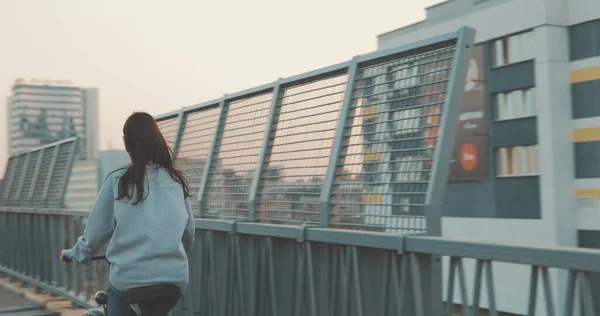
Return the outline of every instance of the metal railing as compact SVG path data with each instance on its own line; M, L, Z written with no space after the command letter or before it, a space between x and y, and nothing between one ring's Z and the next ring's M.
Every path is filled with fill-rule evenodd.
M73 137L37 149L11 156L8 161L5 171L5 179L0 182L0 206L19 206L60 208L63 202L68 178L76 155L78 137Z
M528 300L517 313L527 315L576 315L573 311L581 311L584 316L596 315L589 279L589 273L600 273L600 251L571 248L546 248L471 242L423 236L399 236L374 232L358 232L339 229L196 219L196 241L190 256L191 283L187 292L176 308L175 315L249 315L341 315L345 316L376 315L500 315L495 293L508 291L512 289L499 287L493 270L501 264L510 263L531 271L529 280L513 280L529 290ZM59 250L73 243L83 228L87 212L78 211L1 208L0 213L0 272L45 291L63 296L80 306L90 307L95 305L90 299L95 291L106 288L106 266L99 261L86 266L75 265L67 269L58 262ZM444 301L457 304L443 304L442 299L434 300L430 295L432 287L441 293L442 285L431 266L441 261L447 264ZM560 287L552 269L565 270L569 277L566 287ZM466 261L473 261L475 266L472 286L467 284Z

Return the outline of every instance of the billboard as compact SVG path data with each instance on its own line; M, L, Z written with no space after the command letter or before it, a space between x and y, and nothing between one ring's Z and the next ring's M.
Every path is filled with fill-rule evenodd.
M488 142L486 100L487 88L485 74L485 51L483 45L478 45L473 48L466 80L464 98L461 113L459 119L459 126L457 132L449 178L451 180L478 180L487 179L489 175Z

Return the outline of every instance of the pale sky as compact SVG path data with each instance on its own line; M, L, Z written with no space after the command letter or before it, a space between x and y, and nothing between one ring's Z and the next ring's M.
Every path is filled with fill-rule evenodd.
M201 1L179 0L0 0L0 93L2 109L0 113L0 177L4 172L8 151L6 107L5 101L16 78L29 78L71 80L75 85L99 88L100 136L100 149L122 149L121 129L125 119L133 111L142 110L155 115L216 98L223 95L347 60L356 55L368 53L376 49L376 35L422 20L425 14L424 8L443 1L439 0L373 0L369 1L343 0L306 0L302 1L270 0Z

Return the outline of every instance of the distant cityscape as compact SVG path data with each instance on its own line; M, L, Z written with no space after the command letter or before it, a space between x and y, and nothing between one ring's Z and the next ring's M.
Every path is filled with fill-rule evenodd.
M98 89L78 87L67 80L16 79L12 87L11 94L7 99L7 120L9 164L11 159L19 159L13 163L23 169L51 168L53 161L50 166L41 164L58 159L58 147L52 144L76 137L74 160L71 165L67 166L69 178L61 203L63 208L88 210L92 207L105 175L114 169L128 163L129 159L125 151L113 150L99 152L99 118ZM42 152L35 155L24 155L43 147ZM56 149L56 152L43 152ZM44 160L44 156L50 157Z

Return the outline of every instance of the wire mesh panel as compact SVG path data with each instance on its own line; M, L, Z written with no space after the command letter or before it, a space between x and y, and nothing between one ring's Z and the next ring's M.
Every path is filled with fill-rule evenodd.
M23 177L23 173L27 159L27 155L23 154L16 157L16 165L12 176L12 180L8 189L8 194L7 198L9 205L14 205L17 203L16 198L19 192L18 193L19 188L19 184Z
M257 167L272 100L272 94L268 93L237 100L229 103L223 109L221 130L217 137L213 158L204 194L204 217L209 217L225 219L248 218L250 209L248 204L251 185Z
M41 155L41 151L35 151L30 154L28 165L24 172L24 176L25 176L21 191L19 198L23 200L28 198L32 188L34 184L34 179L38 163Z
M59 145L58 151L51 177L47 195L47 207L61 207L63 194L66 188L68 179L67 176L69 174L71 167L72 156L74 153L74 149L75 143L64 143Z
M24 174L27 167L29 157L29 153L18 156L17 162L10 188L9 189L9 197L8 195L9 205L15 206L19 204L19 197L20 193L21 185L24 180Z
M174 148L176 135L178 131L179 127L179 121L177 116L175 117L167 118L157 121L157 124L167 143L169 147Z
M18 160L18 156L14 156L9 158L3 179L0 183L0 205L7 205L7 201L10 197L9 193L11 185L13 181L16 167Z
M176 165L186 173L190 186L191 193L196 194L201 184L204 168L211 150L211 145L216 129L219 111L219 107L203 108L198 111L186 114L186 121L178 153L176 159ZM197 210L198 205L197 196L191 198L192 209Z
M424 232L426 228L424 207L440 130L440 119L444 108L455 51L455 42L448 42L413 52L360 66L355 83L345 141L334 184L332 200L331 222L340 227L367 229L396 233L409 233Z
M319 198L331 151L331 147L337 124L346 85L347 75L337 76L283 89L280 98L275 122L273 126L273 137L271 141L270 154L266 160L260 184L261 190L257 197L259 219L264 222L283 223L318 223L320 219L319 206Z
M31 204L38 206L43 206L43 201L42 201L47 180L51 170L54 158L54 154L55 148L47 148L43 150L43 155L42 160L39 171L34 183L34 188L33 195L31 200Z

